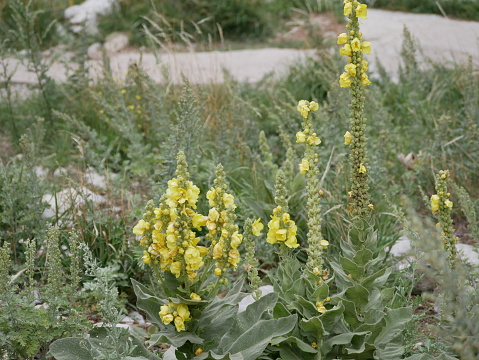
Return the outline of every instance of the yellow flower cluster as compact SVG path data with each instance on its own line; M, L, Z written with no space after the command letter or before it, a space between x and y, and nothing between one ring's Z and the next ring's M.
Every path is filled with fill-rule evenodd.
M296 135L297 141L295 142L299 143L303 143L307 142L310 145L317 145L321 144L321 141L319 137L318 138L316 132L309 136L302 132L298 132Z
M299 245L297 241L296 235L297 231L297 227L294 221L290 219L290 215L288 213L284 212L280 205L273 210L273 214L268 224L267 243L274 244L280 242L284 243L287 247L292 248L297 248Z
M309 117L308 116L310 111L317 111L319 108L319 104L314 101L308 102L310 101L304 100L300 100L297 106L297 111L305 118Z
M133 231L135 235L142 236L140 243L145 249L143 259L146 264L159 265L162 271L171 271L177 278L185 273L190 281L194 280L198 271L203 264L203 258L209 250L205 247L198 245L200 239L192 229L201 230L207 223L207 217L195 212L196 205L200 191L192 182L174 178L168 182L168 188L160 203L160 207L153 209L154 216L153 225L143 219L138 222Z
M371 44L367 41L363 41L361 32L357 31L351 29L348 34L346 33L341 33L337 39L337 44L344 45L340 50L340 54L343 55L348 56L349 63L344 67L345 72L340 75L340 86L346 88L351 86L353 79L359 79L364 86L371 84L366 73L368 69L368 62L362 58L362 53L369 55L371 52ZM367 19L367 5L361 4L355 0L344 0L344 15L349 17L357 23L357 18Z
M431 196L431 209L434 213L435 212L439 211L441 202L441 199L439 195L435 194ZM445 200L444 201L444 208L446 209L450 209L450 211L453 207L453 202L448 199L447 199Z
M228 267L236 268L241 259L238 247L242 243L243 237L239 232L238 226L234 224L235 216L234 211L236 207L233 195L226 192L227 187L224 182L224 178L225 174L221 165L219 165L216 174L215 186L210 189L207 194L207 198L211 207L207 219L206 226L209 232L206 236L213 246L213 251L212 255L216 262L216 267L214 273L217 276L222 276Z
M189 310L187 304L176 304L170 301L168 305L161 305L159 315L162 322L167 325L173 322L178 332L186 330L184 322L191 320Z

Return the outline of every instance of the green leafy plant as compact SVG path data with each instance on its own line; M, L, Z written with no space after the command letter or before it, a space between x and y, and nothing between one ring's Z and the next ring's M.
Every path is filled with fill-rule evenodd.
M45 356L51 341L82 331L88 327L86 320L81 311L75 303L79 299L77 289L65 282L62 278L62 272L59 243L59 233L57 228L49 227L47 237L47 269L39 281L35 281L34 277L39 268L35 266L36 248L36 240L29 240L26 258L26 266L15 276L9 276L12 266L10 259L10 244L5 241L0 253L0 276L4 285L0 289L2 301L0 305L0 348L2 352L11 358L20 359L31 359L34 355ZM16 280L24 272L28 275L28 281ZM75 252L74 247L79 245L72 241L72 251ZM42 281L46 277L47 281L45 286Z

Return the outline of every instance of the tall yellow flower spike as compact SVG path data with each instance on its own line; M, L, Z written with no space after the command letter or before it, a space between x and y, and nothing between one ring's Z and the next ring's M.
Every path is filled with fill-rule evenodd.
M349 23L347 26L347 32L340 34L338 37L337 43L344 46L340 49L340 54L347 56L348 63L339 78L339 83L342 88L350 88L352 101L350 107L351 111L350 120L350 129L344 136L344 144L350 146L350 169L351 189L349 197L351 212L355 215L365 215L371 212L369 188L367 181L368 177L367 171L368 167L368 162L366 149L365 120L363 116L364 106L364 95L363 97L364 86L370 85L371 83L366 72L368 69L368 62L363 59L363 54L371 54L371 44L367 41L363 41L363 36L360 31L358 18L366 19L368 15L367 10L367 4L362 4L356 0L344 0L344 15L349 17Z

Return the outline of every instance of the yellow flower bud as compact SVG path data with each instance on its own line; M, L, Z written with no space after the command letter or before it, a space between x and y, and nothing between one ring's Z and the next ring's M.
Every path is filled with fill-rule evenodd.
M348 130L344 135L344 143L345 145L349 145L354 137Z

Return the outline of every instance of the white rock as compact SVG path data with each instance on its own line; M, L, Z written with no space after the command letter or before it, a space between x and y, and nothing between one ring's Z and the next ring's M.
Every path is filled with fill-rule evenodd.
M45 178L46 177L48 173L48 169L43 168L45 167L40 166L36 166L34 169L37 176L37 177L41 178Z
M239 306L239 312L241 312L245 311L247 307L251 304L255 302L254 298L253 298L252 294L249 294L249 295L240 301ZM274 292L274 289L272 285L265 285L258 288L261 290L261 297L262 297L270 293Z
M412 249L410 241L407 237L403 236L399 238L399 239L392 247L390 253L396 257L400 257L411 251Z
M68 171L67 169L63 167L60 167L54 170L53 176L56 177L64 176L68 175Z
M95 60L101 60L102 58L102 52L101 48L102 48L101 44L98 42L89 46L87 52L89 58Z
M478 264L479 266L479 254L476 247L475 247L471 245L458 243L456 246L457 249L460 253L461 258L463 258L468 264L477 266Z
M142 326L146 325L145 324L145 321L142 315L137 312L130 312L128 315L138 324Z
M92 186L97 188L106 189L106 177L103 175L98 174L93 168L89 167L88 166L85 173L84 180L87 184L92 185Z
M85 187L79 187L78 189L70 188L65 189L55 194L48 194L43 196L42 200L47 203L50 207L45 210L42 216L44 218L49 218L55 216L58 205L58 210L59 216L70 209L76 212L85 204L85 201L90 201L97 204L103 204L107 202L107 199L100 195L94 193Z
M121 323L126 324L133 324L134 322L134 321L130 316L126 316L122 319Z
M114 54L126 48L129 44L128 34L124 33L117 32L111 34L107 36L104 46L105 49L108 54Z
M84 25L86 33L94 34L98 32L98 27L97 29L99 15L105 15L112 12L117 7L118 0L86 0L81 4L72 6L66 9L64 13L65 18L72 24L71 30L74 32L80 32Z

